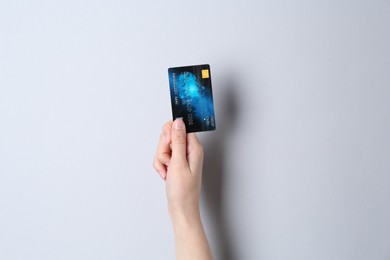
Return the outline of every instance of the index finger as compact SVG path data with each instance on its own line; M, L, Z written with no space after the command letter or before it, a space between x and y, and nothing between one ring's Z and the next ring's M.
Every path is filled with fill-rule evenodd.
M163 126L161 135L157 150L157 157L162 163L167 165L167 160L169 160L171 155L171 149L170 145L171 139L170 135L171 133L172 121L169 121Z

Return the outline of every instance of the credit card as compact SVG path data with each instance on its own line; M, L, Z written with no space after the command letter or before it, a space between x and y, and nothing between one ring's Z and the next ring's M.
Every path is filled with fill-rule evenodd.
M194 132L208 131L215 130L216 127L212 90L210 66L206 64L200 65L168 68L170 90L172 110L173 120L177 118L182 118L186 126L187 133Z

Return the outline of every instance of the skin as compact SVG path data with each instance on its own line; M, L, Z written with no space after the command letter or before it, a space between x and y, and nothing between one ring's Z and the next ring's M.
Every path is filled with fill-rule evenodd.
M168 209L173 226L175 238L176 252L176 259L181 260L206 260L213 259L212 255L204 230L201 220L199 205L203 162L203 147L194 133L186 134L185 126L182 119L177 119L173 122L169 121L163 127L156 153L154 159L153 166L165 182L166 186L166 192L168 205Z

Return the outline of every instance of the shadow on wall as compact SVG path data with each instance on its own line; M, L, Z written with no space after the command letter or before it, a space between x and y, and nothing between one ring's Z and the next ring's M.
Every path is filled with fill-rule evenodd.
M216 243L217 247L213 248L214 254L219 259L232 260L239 259L236 254L231 230L224 216L225 208L224 197L226 190L224 185L227 178L225 168L225 151L230 148L226 146L234 128L239 110L237 95L237 89L241 89L236 85L237 79L227 76L224 81L219 84L221 90L219 94L218 99L220 105L215 111L221 113L216 114L216 131L207 136L203 143L205 152L203 176L203 183L202 183L205 208L207 209L207 214L211 222L211 227L217 239Z

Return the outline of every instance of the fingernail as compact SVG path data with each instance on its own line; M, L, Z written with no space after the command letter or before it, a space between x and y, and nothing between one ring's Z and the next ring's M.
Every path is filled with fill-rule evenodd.
M174 128L178 130L178 129L182 129L185 128L184 122L182 118L176 118L175 122L174 123Z
M159 174L162 179L165 180L165 176L162 171L158 171Z

